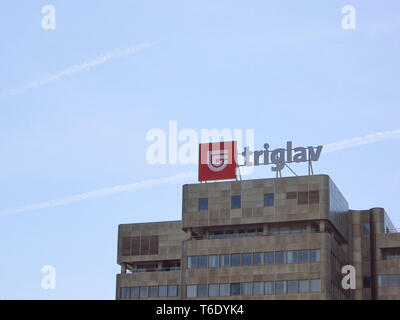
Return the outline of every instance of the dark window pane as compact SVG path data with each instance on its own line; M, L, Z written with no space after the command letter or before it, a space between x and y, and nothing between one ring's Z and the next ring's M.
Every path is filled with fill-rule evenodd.
M167 297L167 286L165 285L163 286L159 286L159 297Z
M157 286L151 286L149 289L150 298L151 297L157 297L157 290L158 292L157 288L158 290Z
M363 277L363 288L371 288L371 278L369 277Z
M146 255L150 254L150 237L148 236L143 236L141 237L140 238L140 255Z
M274 205L274 194L272 193L268 194L265 194L264 197L264 206L267 207L273 207Z
M140 298L147 298L148 296L148 287L146 286L142 286L144 287L140 287Z
M199 211L207 211L208 209L208 198L200 198L199 201Z
M309 191L309 203L312 204L318 204L319 202L319 191L317 190L315 191Z
M296 199L297 197L297 192L287 192L286 197L286 199Z
M198 267L201 268L207 268L207 263L208 257L206 256L199 256L198 259Z
M175 285L168 285L168 295L169 297L173 296L171 297L177 296L177 286Z
M240 254L232 254L231 256L231 260L232 266L238 266L242 265L240 263Z
M300 250L299 253L299 263L308 263L308 250Z
M310 261L311 263L316 262L320 262L320 250L318 249L316 250L310 250Z
M311 293L312 292L321 292L321 280L319 279L313 279L315 280L310 280Z
M186 296L189 298L193 298L197 297L197 285L188 285L186 288Z
M131 297L134 298L138 298L139 296L139 289L138 287L135 287L131 288Z
M388 279L389 286L398 286L399 284L399 275L390 275L389 274Z
M245 282L247 283L242 283L242 295L247 296L252 295L252 283L250 282Z
M363 224L363 226L362 231L363 235L369 235L370 233L370 224Z
M198 297L207 297L207 285L198 285Z
M221 267L230 266L230 255L221 255Z
M209 296L211 297L215 297L219 296L219 284L210 284L209 287Z
M298 192L298 204L300 205L304 204L308 204L308 192Z
M188 267L189 269L193 268L197 268L197 256L189 256L188 259Z
M241 295L241 287L240 283L232 283L231 286L231 292L232 296L239 295Z
M249 253L246 253L242 254L242 264L243 266L247 266L252 264L252 261L251 256L253 256Z
M286 252L282 251L279 251L275 252L275 263L278 264L285 264L286 262Z
M130 292L130 288L126 287L121 287L121 298L125 299L131 297L129 296Z
M231 207L232 209L241 208L241 197L239 196L232 196L231 205Z
M254 258L254 265L263 265L263 253L254 253L253 260Z
M230 296L230 284L220 284L220 296Z
M300 293L310 292L309 291L309 280L300 280L299 283L299 289Z
M288 293L297 293L298 291L298 281L296 280L289 280L288 282L287 280Z
M286 294L287 291L286 284L287 286L286 281L276 281L275 284L275 290L276 294Z
M256 295L262 295L264 294L263 290L264 292L264 283L262 282L254 282L253 285L253 294Z
M265 294L268 295L274 294L274 282L270 281L271 282L265 282Z
M266 252L265 255L265 264L274 264L274 252Z

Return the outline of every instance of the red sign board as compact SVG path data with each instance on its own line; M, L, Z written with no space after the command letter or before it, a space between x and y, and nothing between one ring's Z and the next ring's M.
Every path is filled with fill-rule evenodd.
M199 181L217 180L234 179L236 178L236 165L237 143L236 141L228 141L230 142L203 143L199 145Z

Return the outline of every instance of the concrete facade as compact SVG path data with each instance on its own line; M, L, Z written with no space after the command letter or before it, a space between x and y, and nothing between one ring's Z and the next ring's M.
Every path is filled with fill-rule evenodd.
M395 278L400 272L400 233L395 233L394 228L382 207L358 211L348 209L348 203L328 175L313 175L296 177L190 184L183 186L182 221L119 225L118 238L118 263L121 267L121 273L117 275L116 298L123 299L400 299L400 280ZM341 285L343 265L355 265L357 289L353 290L344 290Z

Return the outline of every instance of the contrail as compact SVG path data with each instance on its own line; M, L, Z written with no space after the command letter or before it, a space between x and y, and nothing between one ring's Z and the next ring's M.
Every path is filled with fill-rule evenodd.
M181 180L195 178L198 172L187 172L167 177L142 181L129 184L115 186L113 187L96 190L74 195L68 197L20 207L8 210L0 211L0 216L10 215L23 212L53 207L61 206L89 199L103 197L114 194L135 190L143 189L160 186ZM326 153L333 152L359 146L397 138L400 138L400 129L397 130L380 132L337 142L324 145L323 152Z
M136 46L131 47L123 49L117 49L109 53L102 54L95 58L80 64L74 65L62 71L48 76L38 80L26 84L18 88L13 89L2 92L0 92L0 100L10 96L22 93L30 89L42 86L56 81L68 75L90 69L101 64L103 64L112 59L115 59L133 54L145 49L149 48L159 43L157 42L150 42L148 43L143 43Z
M342 150L359 146L378 142L386 140L397 139L395 138L400 138L400 129L396 129L396 130L380 132L350 139L332 143L324 145L323 148L322 153L327 153Z
M115 186L73 195L68 197L54 200L47 201L40 203L24 206L13 209L2 211L0 211L0 216L10 215L23 212L53 207L61 206L89 199L107 196L110 195L129 191L149 188L171 183L181 180L188 179L196 177L197 172L188 172L162 178L147 180L142 181L129 184Z

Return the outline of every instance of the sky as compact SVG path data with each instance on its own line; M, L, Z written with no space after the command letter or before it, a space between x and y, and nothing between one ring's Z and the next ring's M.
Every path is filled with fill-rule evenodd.
M400 63L400 2L395 0L301 1L172 0L168 1L88 0L84 1L38 0L3 0L0 6L0 299L115 299L116 274L121 270L117 263L117 226L123 223L180 220L182 184L197 182L196 164L150 164L145 155L152 142L145 138L154 127L163 130L168 138L169 121L176 121L179 131L188 128L200 134L201 129L253 129L255 147L260 150L266 141L273 148L284 147L289 139L296 146L330 145L342 142L334 151L323 153L314 166L315 173L330 175L353 209L384 207L396 227L400 227L400 206L398 202L400 186L400 110ZM44 289L42 268L47 265L55 266L56 289ZM56 29L44 29L42 7L51 4L55 9ZM355 9L355 29L344 29L342 7L352 5ZM269 167L259 165L246 179L275 177ZM299 174L307 174L307 165L291 166ZM292 175L287 169L283 176Z

